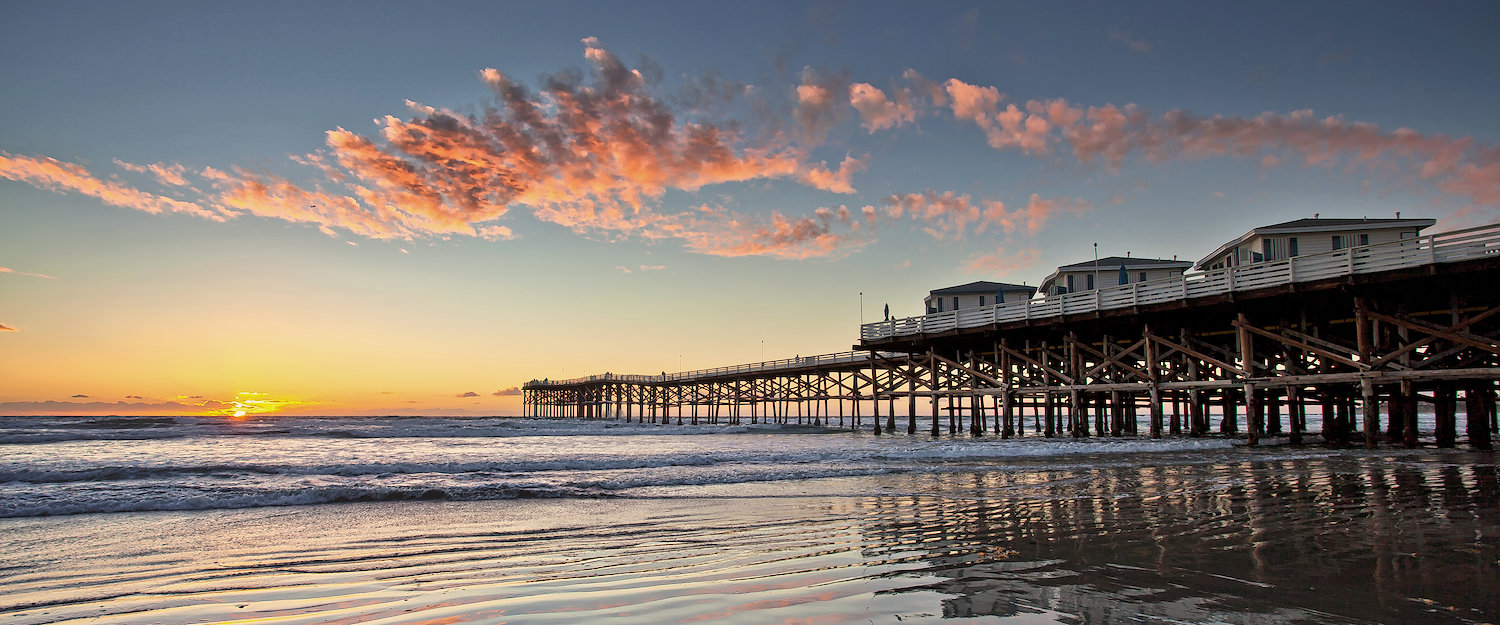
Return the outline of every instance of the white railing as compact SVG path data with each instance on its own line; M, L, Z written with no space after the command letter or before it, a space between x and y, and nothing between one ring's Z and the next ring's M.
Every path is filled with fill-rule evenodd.
M934 333L963 328L1168 302L1357 274L1468 260L1500 254L1500 223L1385 243L1184 275L1173 278L1108 287L1096 290L1054 295L1017 302L869 323L861 326L860 340L873 340L906 335Z
M799 356L792 358L690 371L654 375L620 374L607 373L564 380L533 380L524 384L523 389L541 386L568 385L599 381L609 381L655 383L685 381L730 376L745 373L792 369L858 362L868 362L871 358L871 351L850 351L840 353L809 356ZM899 354L876 352L876 356L893 357Z

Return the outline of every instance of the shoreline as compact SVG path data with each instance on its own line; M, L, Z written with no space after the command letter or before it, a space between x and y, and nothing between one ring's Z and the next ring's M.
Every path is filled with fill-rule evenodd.
M375 502L274 508L106 514L0 520L14 540L4 550L13 567L0 580L14 591L0 615L19 624L88 616L102 623L175 622L274 617L287 623L360 620L544 623L607 617L619 622L655 623L715 614L721 622L766 622L792 616L850 622L967 618L995 622L1107 622L1150 619L1231 622L1481 622L1500 612L1500 600L1481 585L1500 577L1500 482L1493 455L1461 451L1359 450L1331 455L1236 449L1127 454L1068 463L1021 457L992 465L965 462L952 470L770 482L660 487L617 498ZM47 607L19 607L41 594L67 600Z

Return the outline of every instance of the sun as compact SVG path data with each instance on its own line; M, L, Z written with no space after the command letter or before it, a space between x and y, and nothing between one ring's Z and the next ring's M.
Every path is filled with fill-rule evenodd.
M233 415L233 417L238 418L243 418L247 414L245 410L237 410Z

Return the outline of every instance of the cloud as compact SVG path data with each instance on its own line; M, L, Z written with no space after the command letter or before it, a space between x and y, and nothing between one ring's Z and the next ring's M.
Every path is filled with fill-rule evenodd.
M615 269L623 273L628 274L634 273L637 271L644 272L653 271L657 271L665 269L666 265L643 265L645 264L634 267L630 267L622 265L616 265Z
M70 397L77 398L85 398L89 397L88 395L84 394L76 394Z
M15 328L11 327L1 324L0 325L0 332L20 332Z
M848 81L841 76L822 73L811 67L805 67L802 72L800 85L795 88L796 104L793 110L793 117L796 122L805 142L810 145L822 143L830 129L844 118L844 110L840 105L841 97L847 88Z
M18 271L7 267L0 267L0 273L7 273L17 275L42 278L47 279L56 279L56 277L44 274Z
M850 181L853 174L864 170L866 166L865 161L851 156L847 156L840 164L838 171L831 171L824 165L820 163L802 171L798 176L799 180L809 186L834 193L851 194L855 192Z
M494 102L468 114L408 101L409 119L388 115L375 120L376 131L372 137L340 127L326 133L324 150L292 158L322 175L311 183L295 182L279 175L240 167L204 168L193 173L205 183L190 186L187 167L174 163L138 165L119 160L116 165L195 197L194 203L144 191L115 180L100 180L81 166L48 158L4 155L0 175L44 188L90 194L108 203L156 213L179 212L220 220L247 214L313 225L332 237L339 230L374 239L409 239L463 235L499 241L516 238L509 226L493 223L519 207L531 210L533 217L583 234L700 241L722 234L717 226L706 232L698 214L662 213L657 201L669 190L695 192L711 184L784 179L835 193L853 193L852 176L866 167L863 159L848 156L837 168L807 158L807 151L778 135L751 141L740 134L737 121L712 119L701 109L673 110L671 94L658 94L649 78L660 69L630 69L592 37L582 40L588 69L544 77L535 91L494 69L482 69L478 78L494 92ZM794 111L812 144L843 116L847 79L808 69ZM750 241L775 230L755 229L742 234ZM715 107L719 97L700 96L692 99ZM720 247L699 245L692 248L713 254ZM716 89L716 93L746 93L748 89ZM785 249L774 242L760 245L772 251Z
M1014 254L1007 254L1003 248L998 248L990 253L973 256L964 261L963 270L969 273L1003 276L1013 271L1033 268L1040 256L1040 249L1026 249Z
M1047 117L1054 113L1064 114L1053 102L1029 101L1024 110L1011 103L1000 109L998 104L1007 97L996 88L972 85L955 78L943 83L952 111L956 119L973 122L983 130L991 147L1002 149L1017 147L1028 153L1047 153L1053 126Z
M185 179L186 167L180 164L174 164L155 163L145 166L128 163L119 159L114 159L114 163L118 166L129 171L149 174L155 177L161 184L173 186L188 186L189 182Z
M868 231L860 226L847 206L818 208L811 216L789 217L773 210L768 220L743 216L720 208L704 205L699 207L701 216L683 236L687 250L713 255L733 257L759 255L785 259L825 258L846 256L869 242Z
M471 391L455 395L456 397L463 398L468 398L477 397L481 396L478 393Z
M137 395L128 395L124 397L126 398L124 399L131 399L138 400L145 399L141 396Z
M50 401L18 401L0 402L0 415L12 416L27 415L186 415L221 414L234 409L235 403L208 400L201 403L165 402L130 402L122 401L110 402L94 401L88 402Z
M1093 206L1087 201L1073 198L1042 198L1039 194L1032 193L1023 207L1012 209L1000 200L974 200L968 195L928 190L921 193L911 193L888 196L883 202L886 216L892 219L906 218L923 223L925 232L937 239L961 239L970 234L979 234L995 227L1007 234L1020 233L1036 235L1058 211L1078 213L1088 210Z
M30 184L37 187L55 191L71 191L94 197L110 205L140 210L151 214L172 213L183 213L223 222L227 218L224 213L203 208L196 204L145 192L116 181L101 180L90 174L81 166L46 157L38 158L10 154L0 150L0 177Z
M522 390L515 386L495 391L492 395L497 397L506 396L518 396L522 394Z
M854 83L848 87L850 103L860 113L863 120L862 127L872 134L877 131L901 126L914 121L917 116L910 90L906 89L899 89L893 92L895 98L888 98L883 91L867 83Z
M889 131L916 124L925 115L943 115L978 129L992 148L1046 159L1116 172L1129 160L1157 163L1179 159L1238 158L1267 169L1290 164L1364 173L1396 184L1426 188L1468 200L1472 215L1500 207L1500 151L1469 138L1431 135L1298 111L1244 116L1206 116L1178 109L1155 114L1132 104L1082 105L1060 98L1012 99L996 86L930 79L911 69L889 83L852 81L843 73L804 68L794 83L772 90L711 78L684 78L680 92L661 88L662 70L649 62L630 68L593 38L582 39L584 66L524 84L491 67L477 72L493 99L455 110L406 101L406 116L382 115L368 132L337 127L325 133L321 150L291 158L311 175L284 175L238 166L188 168L178 163L114 163L143 186L133 186L114 174L102 179L77 163L0 152L0 176L46 189L87 194L109 204L157 214L190 214L219 221L243 217L278 219L317 228L331 237L409 240L463 237L505 242L520 237L514 211L589 238L677 243L689 252L732 257L754 255L785 259L842 258L873 242L876 228L898 220L938 238L961 238L975 233L1036 234L1059 213L1092 209L1083 199L1041 197L1021 188L1000 193L1007 201L936 191L896 190L877 200L849 201L850 205L744 213L668 194L695 194L716 185L777 182L844 195L856 194L855 177L872 166L872 157L848 153L836 164L810 155L846 117L856 114L864 132ZM1156 45L1117 28L1109 38L1144 52ZM748 110L769 127L750 129L735 115Z
M1171 160L1222 157L1252 159L1264 169L1289 163L1364 172L1404 187L1423 181L1439 191L1462 198L1477 206L1500 208L1500 148L1478 144L1472 138L1425 135L1409 128L1384 130L1373 124L1346 120L1339 116L1318 117L1310 109L1283 113L1267 112L1251 117L1215 115L1204 116L1180 109L1154 115L1134 105L1079 106L1062 99L1032 99L1021 105L1010 103L1000 107L1007 97L996 88L950 79L942 83L942 93L930 89L935 83L909 70L905 76L920 92L925 86L934 104L944 103L955 119L974 123L984 134L989 145L999 150L1017 149L1032 155L1049 155L1060 146L1082 164L1103 163L1115 171L1133 156L1154 164Z
M1112 28L1109 32L1108 36L1109 40L1125 45L1135 52L1150 52L1155 45L1150 41L1134 37L1129 31L1117 28Z

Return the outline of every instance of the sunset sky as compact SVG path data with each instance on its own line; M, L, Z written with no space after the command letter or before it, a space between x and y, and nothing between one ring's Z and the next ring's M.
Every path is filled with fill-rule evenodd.
M1055 267L1101 254L1196 258L1251 227L1302 217L1436 217L1439 230L1495 221L1500 203L1500 3L1410 3L599 3L563 2L395 3L363 2L3 2L0 13L0 414L518 414L520 383L606 372L655 373L850 350L862 318L918 315L927 290L978 280L1037 283Z

